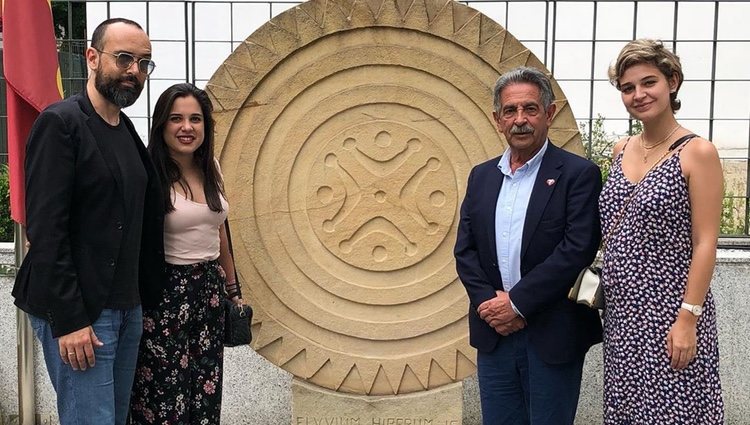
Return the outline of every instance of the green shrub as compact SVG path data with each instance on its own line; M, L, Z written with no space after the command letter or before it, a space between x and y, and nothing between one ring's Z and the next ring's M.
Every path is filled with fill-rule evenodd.
M607 180L612 160L612 153L614 145L622 136L615 133L607 133L604 128L604 116L598 115L592 122L590 132L586 122L580 122L579 125L583 143L587 157L599 166L601 170L603 183ZM628 135L639 134L642 130L642 124L638 121L634 120Z
M724 190L724 197L722 201L722 208L720 228L720 234L725 235L745 235L744 216L745 201L744 197L736 197L731 191L728 194L725 183Z
M9 181L9 170L7 164L3 164L0 168L0 241L5 242L12 242L14 238L14 223L10 215L10 204Z

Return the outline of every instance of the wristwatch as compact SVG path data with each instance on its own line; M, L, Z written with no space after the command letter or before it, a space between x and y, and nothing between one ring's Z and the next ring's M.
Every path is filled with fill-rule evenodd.
M700 316L703 312L703 307L700 305L695 305L684 302L682 302L681 307L681 308L686 310L693 314L695 316Z

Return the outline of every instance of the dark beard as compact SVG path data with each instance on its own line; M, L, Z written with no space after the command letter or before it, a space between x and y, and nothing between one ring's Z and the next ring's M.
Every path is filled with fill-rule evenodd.
M100 94L107 100L120 108L124 108L133 104L138 98L143 88L142 84L138 80L135 76L128 75L115 79L105 78L101 72L95 72L95 87ZM126 81L132 82L134 86L132 87L123 86L122 83Z

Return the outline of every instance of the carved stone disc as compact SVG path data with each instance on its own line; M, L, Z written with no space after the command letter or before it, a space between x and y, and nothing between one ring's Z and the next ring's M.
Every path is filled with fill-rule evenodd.
M452 254L460 203L471 166L500 153L505 143L492 123L492 86L503 71L522 64L544 68L540 61L499 25L469 7L447 0L311 0L278 15L246 39L219 68L207 86L216 110L218 152L225 177L236 260L245 291L255 310L253 345L260 354L303 380L337 391L374 395L397 394L421 391L461 380L475 371L474 354L468 344L467 297L456 275ZM555 144L582 151L576 123L559 87L555 84L558 109L550 136Z

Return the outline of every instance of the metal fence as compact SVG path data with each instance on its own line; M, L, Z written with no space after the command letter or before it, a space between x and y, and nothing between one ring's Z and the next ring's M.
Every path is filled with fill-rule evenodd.
M564 91L580 124L585 143L597 151L634 127L619 99L619 93L607 82L606 69L624 43L638 37L660 38L681 56L686 76L680 95L683 106L678 116L681 123L695 132L714 141L719 149L725 173L725 186L722 234L745 236L750 235L750 170L748 163L750 148L750 27L745 20L750 14L750 1L535 1L529 0L499 1L478 0L462 2L500 23L547 65ZM157 67L138 102L127 110L145 140L153 103L160 92L176 82L189 81L203 87L220 63L251 33L269 19L299 3L292 1L252 1L172 0L150 1L52 0L59 37L60 59L66 95L82 89L86 70L83 54L87 40L96 25L109 16L124 16L140 22L150 35ZM5 83L0 80L0 161L7 161Z

